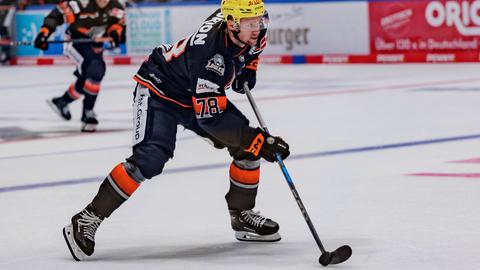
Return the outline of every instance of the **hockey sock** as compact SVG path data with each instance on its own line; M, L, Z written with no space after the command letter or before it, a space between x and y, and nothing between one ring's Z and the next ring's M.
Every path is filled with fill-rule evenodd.
M234 160L230 166L230 187L229 191L225 196L229 209L234 209L245 210L254 208L260 176L260 161L241 160L241 161Z
M61 97L64 102L68 104L81 97L81 94L76 91L74 85L75 84L70 84L67 91L65 91L65 92Z
M97 194L92 201L92 205L98 215L104 218L109 216L124 202L131 196L140 185L140 184L144 179L134 165L127 162L117 165L102 183Z
M92 110L95 104L97 97L97 95L91 95L86 93L83 102L83 109L86 110Z

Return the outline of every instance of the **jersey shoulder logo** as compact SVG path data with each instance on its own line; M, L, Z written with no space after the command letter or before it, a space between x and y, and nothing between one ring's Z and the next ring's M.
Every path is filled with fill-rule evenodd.
M161 45L156 49L161 49L166 62L170 62L173 58L177 58L185 52L187 45L187 40L191 37L189 36L179 41L173 45L171 44L165 44Z
M210 59L209 59L207 64L205 68L210 71L214 72L221 76L224 76L225 68L225 62L224 57L220 54L216 54Z

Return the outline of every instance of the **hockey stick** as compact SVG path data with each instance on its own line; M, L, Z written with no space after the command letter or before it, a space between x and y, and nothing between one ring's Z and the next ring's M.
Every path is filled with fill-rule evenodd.
M55 40L47 41L48 44L69 43L92 43L99 42L97 43L106 42L110 42L111 38L106 37L104 38L91 39L89 38L74 39L66 40ZM0 41L0 45L7 46L30 46L34 45L34 41Z
M352 253L351 247L347 245L342 246L331 252L326 251L315 229L299 195L295 187L287 169L280 155L277 152L276 159L289 186L298 205L309 228L322 254L319 258L319 262L322 266L326 266L330 264L338 264L343 262L349 259ZM268 133L269 133L268 129L261 115L253 97L246 81L243 88L248 98L248 100L259 122L261 127Z

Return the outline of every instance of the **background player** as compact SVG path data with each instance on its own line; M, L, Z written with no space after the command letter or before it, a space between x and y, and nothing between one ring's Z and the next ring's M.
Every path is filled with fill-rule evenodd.
M252 210L255 204L260 175L260 157L273 163L278 152L284 160L289 154L289 145L279 137L272 136L260 128L249 127L249 121L226 97L225 90L231 86L236 91L242 91L243 84L247 82L252 89L255 85L258 57L265 47L268 16L262 1L236 0L223 0L221 7L204 22L197 32L173 45L164 45L157 47L143 64L134 78L138 83L135 91L134 118L134 139L133 154L122 163L118 164L104 180L92 202L79 213L71 218L72 223L64 228L63 233L68 246L74 258L80 260L94 253L94 236L99 224L130 197L142 182L160 174L166 162L173 157L177 130L179 124L212 142L217 149L227 148L233 160L230 166L230 188L225 197L231 217L231 225L238 240L249 241L277 241L281 239L278 232L279 226L276 222Z
M48 38L55 31L56 27L65 23L69 25L65 33L74 41L65 46L64 50L66 55L76 63L77 67L74 74L77 78L76 82L71 84L62 96L48 100L49 105L65 120L71 120L71 115L68 104L78 99L83 95L82 131L87 132L94 132L98 123L93 109L100 89L100 85L106 71L106 66L103 56L103 42L75 43L74 39L87 38L94 40L103 37L109 37L113 46L117 47L122 41L124 28L125 14L123 6L116 0L73 0L71 1L61 1L47 16L34 42L34 47L44 50L48 49Z

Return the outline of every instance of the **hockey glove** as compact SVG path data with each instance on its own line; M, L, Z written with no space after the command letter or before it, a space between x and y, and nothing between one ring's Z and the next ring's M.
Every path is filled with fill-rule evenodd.
M124 30L123 26L119 24L114 24L110 26L107 32L109 37L112 39L111 43L114 48L118 47L122 41L122 33Z
M281 159L284 160L290 155L289 146L281 137L276 137L271 135L264 131L260 127L255 130L256 135L254 135L253 140L249 143L244 151L248 152L252 155L257 158L263 158L270 162L276 162L276 153L280 154Z
M112 38L111 39L111 43L114 48L117 48L120 44L120 37L118 32L116 31L112 31L108 34L108 37Z
M248 68L243 68L242 72L235 78L232 84L232 90L233 90L238 93L244 94L245 93L243 87L245 82L248 82L248 85L249 89L253 89L255 87L256 81L256 70L255 70Z
M37 36L34 41L34 47L45 51L46 50L49 48L48 39L51 33L51 32L48 28L44 27L42 27L39 32Z

